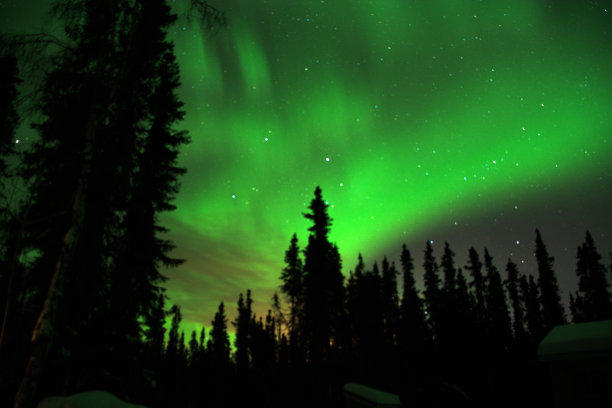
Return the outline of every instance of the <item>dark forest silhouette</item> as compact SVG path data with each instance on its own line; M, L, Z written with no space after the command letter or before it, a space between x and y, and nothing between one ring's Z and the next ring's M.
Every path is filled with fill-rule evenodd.
M250 289L238 295L236 320L228 322L225 305L220 302L209 333L180 332L181 307L167 307L162 268L177 266L183 261L169 257L174 244L160 237L167 231L157 220L160 213L173 210L172 201L179 190L178 177L186 171L176 166L179 148L190 141L186 132L174 129L184 116L178 96L179 73L172 46L164 34L176 19L162 0L128 2L69 2L55 10L66 24L66 43L54 56L38 102L37 141L20 153L15 148L19 75L17 57L25 45L5 38L0 63L0 161L2 214L0 220L0 406L31 408L42 396L68 394L91 389L104 389L126 400L159 407L241 406L340 406L344 383L358 382L399 394L405 406L489 406L511 406L527 401L545 406L550 403L546 368L537 360L537 345L551 328L567 321L552 262L539 230L534 237L538 276L524 275L510 258L500 270L486 247L482 253L470 248L467 265L457 266L448 242L439 256L427 241L421 263L402 245L399 267L385 258L366 267L361 256L347 278L343 277L338 246L328 240L332 222L319 186L304 216L312 223L306 245L301 249L296 234L291 238L280 274L280 296L275 294L267 316L254 315ZM577 253L578 289L571 293L569 306L573 323L612 318L609 276L589 232ZM224 23L223 16L204 2L195 0L193 12L210 29ZM418 291L415 282L415 263L423 266L424 290ZM15 182L27 190L16 206L13 197ZM228 323L236 329L233 351L229 342ZM170 315L173 320L168 334L163 324Z

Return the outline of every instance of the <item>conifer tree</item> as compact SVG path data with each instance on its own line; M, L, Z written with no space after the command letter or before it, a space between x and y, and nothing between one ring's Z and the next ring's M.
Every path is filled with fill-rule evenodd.
M444 278L440 292L440 311L437 320L439 343L442 347L442 351L451 354L456 354L454 350L457 343L458 334L461 329L457 307L456 274L457 272L455 268L454 261L455 253L451 250L448 242L445 242L444 251L441 260L441 266Z
M299 316L302 310L303 294L303 266L302 261L299 255L299 249L297 236L295 232L291 239L289 248L285 253L285 266L281 274L282 285L280 290L286 295L289 300L290 306L290 338L297 342L297 335Z
M230 348L230 344L227 332L227 318L225 314L223 302L220 302L218 309L211 324L212 328L210 334L211 338L210 351L213 362L218 370L224 370L229 366Z
M458 268L457 272L456 281L456 289L457 309L457 313L461 316L460 320L466 322L467 318L472 316L473 305L474 301L473 298L469 292L468 285L461 268ZM473 320L471 317L469 320Z
M438 266L433 255L433 249L431 245L431 241L427 241L424 258L424 281L425 289L424 293L425 297L425 312L427 316L427 321L432 332L435 338L439 335L437 326L440 308L440 279L438 275Z
M536 229L535 254L538 266L538 284L540 291L542 310L542 320L544 333L546 333L554 326L566 323L564 310L561 301L557 279L554 272L553 267L554 258L550 256L542 240L539 230Z
M445 246L443 255L441 259L441 266L444 274L443 289L446 294L452 296L455 290L456 270L454 264L454 259L455 254L450 248L448 242L445 242Z
M199 355L199 346L197 338L196 330L192 330L191 336L190 339L188 346L188 360L190 367L194 367L196 365Z
M512 327L514 333L514 337L517 342L524 340L525 336L524 317L525 319L525 308L521 297L519 293L520 281L521 277L519 274L516 264L511 261L511 259L508 259L506 267L507 275L507 280L504 282L506 286L512 309L513 319Z
M276 327L276 340L280 342L282 333L284 329L288 329L285 314L282 309L282 306L280 298L277 292L275 291L272 297L272 310L275 323Z
M487 283L486 300L489 317L489 321L488 325L489 331L489 337L492 342L494 347L504 350L510 343L512 336L510 319L507 306L501 278L497 268L493 265L491 256L485 247L484 253L485 267L487 271Z
M473 292L475 300L475 310L478 321L482 328L484 328L487 314L485 294L486 292L486 282L482 272L482 264L476 251L472 246L469 250L468 264L464 267L469 270L472 279L469 285Z
M202 326L199 339L199 349L200 357L203 358L206 351L206 333L205 328L206 327Z
M401 303L401 315L399 337L400 348L402 356L402 362L406 370L412 363L419 363L423 361L423 355L428 335L422 301L417 291L413 272L414 267L411 255L405 244L403 244L400 259L402 267L403 279L403 287ZM410 360L420 360L418 361L408 361Z
M178 344L178 359L181 365L185 364L187 360L187 352L185 342L185 338L184 331L181 331Z
M572 322L577 323L584 322L585 318L583 314L584 310L584 304L582 296L577 291L574 293L570 293L569 298L569 303L570 311L572 315Z
M399 318L399 300L397 288L397 277L398 273L393 262L390 264L385 256L382 262L381 288L382 294L382 312L385 337L385 341L387 348L393 347L396 341Z
M178 360L179 352L179 343L180 339L179 330L180 324L182 320L182 316L180 306L176 305L173 305L169 313L172 315L171 327L169 333L168 342L166 350L166 359L170 361Z
M349 322L349 329L351 334L353 350L358 351L362 332L363 332L363 324L364 308L368 306L363 298L363 277L365 269L365 265L361 253L358 254L358 262L355 268L355 272L350 274L347 284L347 300L346 300Z
M536 342L540 341L543 335L543 324L541 310L541 304L539 290L535 280L531 274L528 279L526 275L522 275L519 280L520 284L520 296L522 301L525 306L525 318L527 327L527 331L531 340Z
M469 291L468 284L464 276L461 268L458 268L456 278L455 307L455 313L457 321L456 328L459 336L464 343L466 349L474 346L472 337L478 326L478 321L474 313L474 299L472 295Z
M382 279L377 262L375 261L371 270L365 271L357 281L357 292L356 327L357 347L361 371L361 375L368 379L380 378L382 373L383 354L385 337L383 312L382 285Z
M608 288L608 282L606 278L606 268L601 262L601 257L596 248L592 237L589 231L587 231L584 243L578 247L576 272L578 279L578 291L575 296L571 305L574 321L587 321L604 320L612 318L612 305Z
M33 219L53 221L33 226L28 233L37 239L30 244L42 253L30 273L43 285L51 283L49 294L33 336L34 349L18 399L33 392L35 378L39 378L47 362L60 372L66 365L60 354L60 347L71 348L75 372L89 368L79 365L86 353L97 356L99 365L105 365L112 370L103 374L110 378L121 369L124 379L136 377L142 332L137 320L155 310L163 279L156 266L177 264L166 255L172 248L171 243L154 236L163 230L156 222L155 213L172 209L169 202L177 190L176 177L183 172L174 166L178 147L187 140L185 134L170 129L183 117L174 91L178 86L178 71L170 43L165 40L165 30L174 20L163 0L114 4L95 2L71 2L66 6L67 14L79 14L74 26L67 28L67 35L75 44L59 53L57 67L48 74L41 104L44 120L36 126L41 137L28 156L25 177L36 176L33 183L34 199L30 214ZM114 360L105 358L115 346L127 360L120 368L107 365ZM145 205L136 211L129 208L128 201ZM63 344L52 342L55 337L62 339ZM147 158L156 164L147 168ZM136 247L129 247L133 242L142 243ZM106 339L97 338L101 332Z
M331 348L337 348L338 334L334 329L342 314L344 302L344 291L340 257L337 247L329 242L328 235L331 226L332 220L328 213L328 204L323 200L320 187L316 187L314 197L309 206L309 212L303 215L314 224L309 228L310 233L307 247L304 251L305 256L304 271L304 332L307 342L307 348L310 360L314 365L318 365L326 359Z
M235 343L236 351L235 355L237 368L242 375L250 366L249 351L249 339L251 335L251 330L250 326L252 318L252 313L251 306L252 302L251 297L251 292L249 289L247 292L246 303L241 292L238 302L238 314L233 324L236 329L236 336Z
M148 382L153 383L158 382L161 374L160 372L165 351L164 347L165 335L166 330L164 326L166 317L165 304L165 295L160 292L155 306L147 316L145 320L145 326L143 335L144 339L144 365L150 369L152 373L153 379Z

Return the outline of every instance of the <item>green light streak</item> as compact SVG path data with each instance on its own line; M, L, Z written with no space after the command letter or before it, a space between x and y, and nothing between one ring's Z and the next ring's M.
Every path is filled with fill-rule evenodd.
M513 200L535 202L547 200L547 190L567 190L574 184L607 168L606 158L612 156L609 140L612 85L604 56L610 53L609 42L601 40L601 27L610 19L591 7L571 6L572 19L559 9L528 0L508 2L355 2L350 5L306 2L237 3L227 7L230 24L227 30L201 44L199 38L177 37L177 50L183 67L187 120L194 143L184 150L182 161L188 170L177 202L179 209L167 219L180 230L186 226L204 245L177 249L191 256L180 272L205 285L210 300L200 304L203 312L211 316L222 298L232 314L238 293L252 287L261 314L278 282L284 252L294 231L304 246L308 224L302 217L316 184L321 186L334 220L331 237L340 247L345 273L354 266L359 250L369 259L435 227L443 219L472 217L487 208L508 207ZM171 296L194 296L188 286L173 290L170 280ZM191 89L196 78L205 80ZM185 318L194 320L195 310Z

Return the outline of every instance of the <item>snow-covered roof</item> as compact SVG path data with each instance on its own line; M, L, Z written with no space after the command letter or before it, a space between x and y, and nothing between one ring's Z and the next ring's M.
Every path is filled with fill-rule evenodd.
M538 350L538 354L541 360L555 360L569 358L574 358L591 354L608 354L612 355L612 320L590 322L564 325L554 327L539 344Z
M399 397L395 394L388 393L383 391L360 384L354 383L347 383L344 387L345 395L351 396L357 399L367 402L369 406L383 407L387 406L388 407L400 406L400 402Z

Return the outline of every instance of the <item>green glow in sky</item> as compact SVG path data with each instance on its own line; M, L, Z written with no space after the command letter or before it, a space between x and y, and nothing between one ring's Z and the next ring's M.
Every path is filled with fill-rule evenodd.
M306 242L308 222L301 217L319 184L334 219L331 238L340 248L346 275L354 266L360 250L368 264L386 254L394 261L404 241L420 266L425 240L449 241L462 267L469 247L488 247L501 270L510 255L524 272L533 272L532 252L535 227L539 227L551 253L556 256L561 284L575 282L573 265L576 247L589 227L602 253L612 250L611 183L612 82L610 72L612 5L610 1L570 0L435 0L334 1L328 0L220 0L210 2L227 14L228 26L214 35L203 36L199 27L181 23L170 33L182 71L181 95L188 115L181 127L189 130L193 142L183 149L181 160L187 171L176 204L179 210L163 217L178 248L175 255L188 260L182 267L167 272L170 300L181 304L187 330L211 321L219 301L223 300L232 319L239 292L252 288L257 314L264 314L278 280L291 235L297 231L301 246ZM177 1L175 9L180 13L185 2Z
M217 302L223 298L232 312L239 292L252 288L262 314L279 279L284 252L294 231L305 244L307 223L302 216L317 184L330 204L334 222L331 237L340 247L346 274L353 267L360 250L369 263L385 254L395 259L402 242L415 244L410 248L420 264L423 244L435 231L443 231L462 260L469 245L487 244L503 263L509 255L528 260L534 228L542 224L536 212L556 200L569 230L549 231L550 242L562 233L576 246L587 228L610 224L610 217L582 226L584 214L564 214L572 209L561 199L578 188L588 199L603 193L610 199L610 121L612 85L609 68L611 18L603 3L580 1L353 1L234 1L212 3L227 13L229 26L215 36L203 38L197 27L178 27L174 36L183 73L183 97L193 143L185 149L181 160L188 170L178 202L179 210L167 218L186 264L170 274L170 297L187 307L186 320L210 322ZM486 236L468 227L489 212L497 214L503 226ZM520 250L511 246L519 239L526 243ZM450 241L451 236L461 236L465 242ZM592 216L604 216L599 206ZM568 260L576 253L571 245ZM521 213L517 205L531 209Z

